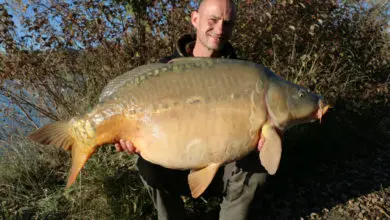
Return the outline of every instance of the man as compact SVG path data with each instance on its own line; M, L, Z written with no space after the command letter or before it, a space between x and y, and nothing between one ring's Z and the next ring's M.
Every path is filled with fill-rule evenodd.
M232 0L204 0L199 3L198 11L191 12L191 21L196 30L196 36L192 35L185 35L177 41L177 50L172 56L163 58L160 62L167 62L171 59L182 56L209 57L215 58L220 57L235 59L236 55L232 46L229 42L231 37L236 16L236 7ZM267 173L261 165L259 159L258 152L254 151L253 153L239 161L230 163L220 169L214 179L205 192L203 196L222 196L219 218L236 220L247 219L250 206L257 188L265 184ZM184 211L184 207L180 197L182 195L190 195L187 179L189 171L175 170L167 169L149 162L140 157L136 163L142 180L149 192L158 213L158 219L178 219L182 220L186 219ZM136 146L131 145L130 141L120 140L120 143L115 144L117 151L126 151L129 153L138 153Z

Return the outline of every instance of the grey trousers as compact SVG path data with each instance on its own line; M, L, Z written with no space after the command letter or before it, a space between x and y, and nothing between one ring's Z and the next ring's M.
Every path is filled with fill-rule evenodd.
M265 186L266 180L268 175L264 168L261 166L258 153L255 151L239 161L230 163L220 168L212 182L202 196L206 197L217 196L222 197L220 208L219 219L224 220L243 220L248 218L249 210L257 189ZM142 181L147 189L156 209L159 220L165 220L188 219L185 215L183 202L180 197L182 195L191 195L188 185L187 178L189 171L170 170L151 163L145 160L140 157L137 162L137 166Z

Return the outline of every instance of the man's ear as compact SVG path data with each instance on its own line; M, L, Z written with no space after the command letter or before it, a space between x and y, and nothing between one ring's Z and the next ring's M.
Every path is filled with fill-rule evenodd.
M198 11L193 11L191 14L191 22L195 29L199 28L198 27L199 13Z

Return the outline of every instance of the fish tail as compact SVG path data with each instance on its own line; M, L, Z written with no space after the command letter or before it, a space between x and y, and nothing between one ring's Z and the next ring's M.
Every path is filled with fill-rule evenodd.
M72 165L71 170L66 187L69 188L75 181L80 171L83 167L87 161L95 151L97 147L94 138L94 134L88 129L84 129L79 125L86 125L81 121L77 121L76 124L68 122L60 121L62 122L56 122L46 125L31 133L27 137L31 140L38 143L45 145L54 145L63 149L72 151Z
M71 150L75 142L75 139L71 136L70 131L71 126L68 122L60 121L61 122L56 122L46 125L31 133L27 136L27 138L35 142L45 145L54 145L62 148L66 150Z

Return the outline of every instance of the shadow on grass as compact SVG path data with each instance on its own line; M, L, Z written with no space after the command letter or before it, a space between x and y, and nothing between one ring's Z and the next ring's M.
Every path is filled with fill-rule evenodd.
M306 218L312 213L320 213L325 208L329 210L337 204L344 203L350 199L374 192L390 186L390 153L388 128L390 119L388 107L374 108L375 112L364 111L362 116L346 111L342 105L338 105L335 109L328 113L321 124L304 125L285 134L283 154L280 169L276 175L270 178L269 185L264 194L257 197L251 213L251 219L295 219Z
M155 219L155 212L153 204L149 196L140 179L137 171L131 171L124 167L120 167L116 172L114 176L106 178L104 184L104 188L107 198L108 203L112 211L113 217L115 219L143 219L147 220L151 219Z

